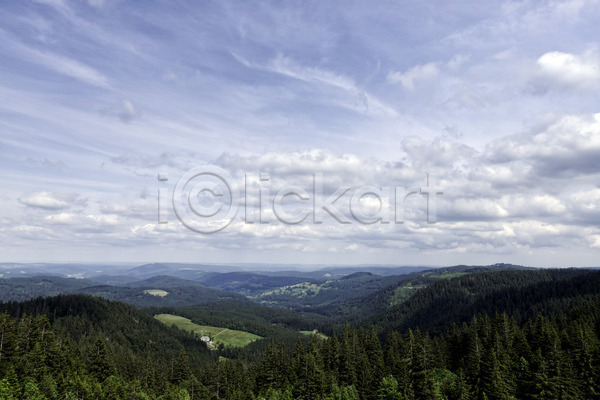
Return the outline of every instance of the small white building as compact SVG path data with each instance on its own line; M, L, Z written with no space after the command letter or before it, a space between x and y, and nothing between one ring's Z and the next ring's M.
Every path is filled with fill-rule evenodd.
M210 338L207 336L201 336L200 340L207 343L210 342Z

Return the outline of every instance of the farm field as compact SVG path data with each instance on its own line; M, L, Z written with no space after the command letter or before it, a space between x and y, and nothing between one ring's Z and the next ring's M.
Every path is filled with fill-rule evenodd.
M194 323L189 319L184 317L171 314L158 314L154 318L169 326L174 325L178 328L185 331L197 333L200 336L209 336L212 341L217 345L222 344L225 346L239 347L243 347L256 340L261 338L260 336L247 332L219 327L198 325Z
M322 339L326 339L330 338L326 335L315 330L309 331L311 330L306 330L308 331L298 331L302 334L310 336L317 335Z

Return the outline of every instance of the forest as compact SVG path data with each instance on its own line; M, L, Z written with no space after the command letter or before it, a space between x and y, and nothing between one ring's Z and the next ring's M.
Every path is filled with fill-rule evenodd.
M402 303L387 307L380 306L391 288L367 296L360 315L344 323L341 319L240 302L221 302L181 308L143 308L90 295L70 294L0 303L0 399L408 399L488 400L499 399L600 399L600 272L584 270L488 270L435 280ZM196 336L159 323L153 316L166 309L197 321L246 329L264 338L247 346L210 351ZM297 330L316 326L326 335L300 335ZM377 310L371 316L366 310Z

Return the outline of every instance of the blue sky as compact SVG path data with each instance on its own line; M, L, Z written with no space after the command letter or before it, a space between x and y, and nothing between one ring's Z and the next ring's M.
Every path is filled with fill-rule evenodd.
M441 265L510 262L531 265L596 265L600 249L600 48L599 1L434 2L404 1L284 2L47 0L8 2L0 10L0 184L0 249L3 261L136 261L413 264ZM171 196L180 175L203 164L218 167L230 174L233 185L243 189L244 174L268 173L271 195L290 184L311 194L313 173L322 173L326 196L343 186L351 189L339 202L347 204L357 187L424 187L428 173L434 173L444 193L437 200L437 223L427 223L425 196L418 194L407 197L404 224L341 224L327 214L323 222L288 225L272 219L269 224L246 224L240 212L225 230L201 235L180 224L171 206L163 210L167 224L158 224L158 188ZM366 214L378 212L380 201L367 196L361 202ZM290 198L287 211L307 208L302 200ZM158 182L159 172L169 179Z

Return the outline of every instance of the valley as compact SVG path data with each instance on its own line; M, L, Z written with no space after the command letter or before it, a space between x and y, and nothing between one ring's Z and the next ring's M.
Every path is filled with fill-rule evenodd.
M348 275L331 271L235 271L217 272L205 266L135 267L110 276L105 274L76 278L46 274L0 279L0 370L7 378L0 379L0 393L38 393L40 399L52 399L54 392L81 399L138 398L175 399L183 398L264 399L375 399L387 391L402 399L504 399L506 392L517 398L536 398L542 384L564 398L582 399L595 398L600 362L600 271L586 268L540 269L498 264L487 266L457 266L419 269L396 267L360 270L340 267ZM39 366L28 362L37 358ZM38 355L45 348L49 355Z

